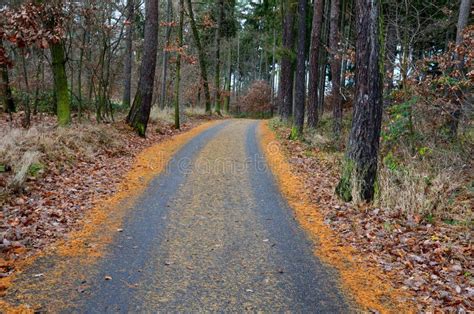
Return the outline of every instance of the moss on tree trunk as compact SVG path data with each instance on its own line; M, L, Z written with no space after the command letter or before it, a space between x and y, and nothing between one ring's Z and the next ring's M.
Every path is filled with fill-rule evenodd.
M68 85L65 66L66 61L64 53L64 46L63 42L59 42L51 45L52 69L54 80L54 87L56 99L56 103L58 124L61 126L64 126L69 124L71 120L70 105L70 95L68 89Z

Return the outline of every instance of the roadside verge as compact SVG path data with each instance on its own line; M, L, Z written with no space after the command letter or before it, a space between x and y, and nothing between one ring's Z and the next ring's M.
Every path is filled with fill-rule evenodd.
M295 174L276 136L269 127L267 121L260 124L259 132L262 150L269 166L278 182L279 188L294 211L297 220L315 242L315 253L321 260L334 268L339 272L341 285L345 293L350 297L364 310L369 310L384 313L393 313L397 312L410 313L415 312L415 308L409 301L410 295L403 290L394 288L388 279L382 271L365 260L364 256L352 247L346 246L342 243L335 232L326 225L323 216L315 204L311 202L308 192L304 187L302 178Z

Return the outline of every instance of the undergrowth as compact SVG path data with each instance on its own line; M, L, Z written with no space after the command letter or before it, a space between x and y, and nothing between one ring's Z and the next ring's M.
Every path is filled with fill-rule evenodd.
M413 110L415 115L418 109L414 101L391 109L384 119L380 152L379 167L375 205L390 211L409 220L424 220L428 222L442 222L461 225L472 225L473 220L474 196L474 178L472 157L474 150L473 142L468 132L461 133L455 141L442 136L442 130L435 128L428 128L425 121L419 119L409 120L406 110ZM302 144L306 145L304 156L329 161L334 171L340 174L342 161L350 130L350 111L345 116L343 122L343 134L339 140L335 140L332 135L332 120L330 114L323 115L316 130L306 130ZM270 124L272 128L288 128L286 124L276 118L271 120Z
M4 128L0 134L0 166L0 193L4 198L12 193L21 192L28 177L35 178L40 176L47 171L60 171L65 167L72 167L75 161L93 162L99 152L113 155L126 153L125 143L110 125L102 125L86 123L65 128L58 128L51 126L35 126L27 130L18 128Z

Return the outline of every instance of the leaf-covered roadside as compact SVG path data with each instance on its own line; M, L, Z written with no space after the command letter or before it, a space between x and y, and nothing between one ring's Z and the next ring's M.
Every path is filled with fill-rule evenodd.
M473 279L474 259L472 244L472 231L469 226L455 225L421 219L414 221L405 220L401 212L368 206L356 206L341 202L334 195L334 189L338 182L338 156L321 151L305 142L288 140L291 129L278 124L272 124L292 166L293 172L302 179L309 197L316 204L325 217L325 221L341 238L344 243L353 246L367 256L369 261L380 268L392 279L393 285L409 291L413 296L413 300L420 312L431 312L436 311L465 313L474 309L474 296Z
M80 226L81 218L99 202L115 192L123 176L130 168L136 155L145 148L188 130L201 122L200 117L188 119L182 126L181 130L175 130L170 123L159 122L152 124L147 139L137 138L123 122L106 125L100 124L88 124L72 125L69 129L55 128L56 121L51 117L43 117L41 121L35 121L32 129L24 132L14 125L11 129L7 122L2 122L0 135L14 139L11 133L22 132L30 134L20 134L18 142L12 141L10 148L6 142L2 142L2 159L21 164L22 160L13 160L8 158L8 150L14 147L15 155L23 155L34 151L37 157L29 167L25 182L14 191L11 183L19 165L6 165L7 171L0 171L0 222L0 278L8 277L14 272L16 262L44 248L48 245L67 236L70 231Z

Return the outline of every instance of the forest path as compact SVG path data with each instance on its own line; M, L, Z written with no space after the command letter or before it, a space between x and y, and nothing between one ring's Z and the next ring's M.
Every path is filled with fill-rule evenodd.
M314 245L298 225L268 170L260 149L256 133L258 122L247 120L233 120L213 127L193 138L171 160L166 171L153 180L127 215L122 224L123 232L117 233L106 254L93 264L81 263L69 260L61 273L52 271L58 263L59 256L47 256L37 260L32 267L20 276L7 297L10 302L34 304L44 310L55 312L61 311L96 312L146 312L259 311L326 312L330 313L351 311L349 304L339 290L335 273L313 255Z

